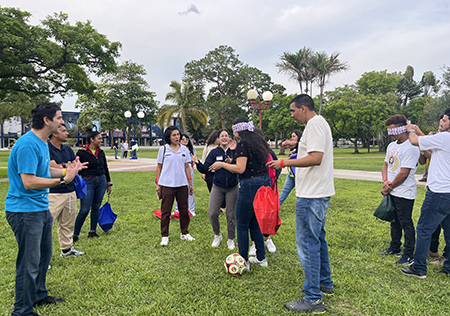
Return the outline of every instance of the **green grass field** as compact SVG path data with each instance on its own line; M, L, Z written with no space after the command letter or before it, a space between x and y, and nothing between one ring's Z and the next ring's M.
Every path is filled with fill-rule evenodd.
M192 242L180 241L179 236L179 220L173 220L170 229L170 244L166 247L160 247L160 222L151 211L160 208L155 192L154 172L113 172L112 177L115 184L110 200L113 210L119 215L116 224L109 233L99 232L100 238L87 240L89 219L85 224L76 247L87 255L76 258L60 258L56 227L54 231L52 267L47 274L47 286L51 295L65 297L66 303L35 309L41 315L287 315L294 315L283 307L285 303L302 297L301 289L304 277L295 247L295 195L291 194L281 208L282 226L273 239L278 249L276 253L267 253L269 268L253 267L251 272L239 277L232 277L224 271L223 261L231 252L223 241L219 248L211 248L213 233L206 213L208 204L208 191L199 173L195 174L196 217L191 218L190 233L197 239ZM389 246L389 224L375 219L372 215L381 198L381 183L335 179L336 194L331 200L326 227L332 273L335 284L335 296L324 298L327 315L448 315L448 277L429 271L427 280L420 280L402 275L394 257L376 255ZM4 217L0 222L0 315L8 315L12 311L14 300L15 259L17 248L13 234ZM414 214L416 224L424 196L424 187L419 187ZM0 203L3 204L9 183L0 183ZM221 216L222 233L225 233L226 217Z

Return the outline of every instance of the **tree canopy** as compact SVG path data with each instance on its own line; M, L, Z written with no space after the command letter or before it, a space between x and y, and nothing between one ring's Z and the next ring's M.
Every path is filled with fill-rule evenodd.
M256 68L248 66L241 61L233 48L229 46L222 45L206 54L205 58L188 62L185 66L183 80L187 82L192 82L196 88L204 91L208 88L208 93L206 97L205 106L208 111L210 122L214 125L222 124L218 128L230 127L232 122L237 116L246 115L252 110L246 96L247 91L251 88L256 89L260 96L266 90L283 93L285 89L282 85L272 83L269 75Z
M102 129L109 129L122 128L127 127L131 128L132 124L128 122L124 115L126 111L132 112L132 118L136 119L138 111L142 111L145 115L142 122L156 122L156 115L157 103L153 98L157 95L151 91L147 81L143 78L147 73L143 65L139 65L131 61L128 61L118 67L116 72L104 76L93 94L80 97L76 103L76 107L83 109L78 124L90 124L92 120L101 117L101 125ZM85 126L78 126L80 130Z
M207 113L202 108L195 104L202 92L201 90L196 90L193 85L188 82L183 85L183 84L173 80L170 85L172 91L167 94L165 100L174 102L171 104L165 104L159 109L158 118L158 122L162 127L164 124L171 125L171 119L175 116L179 119L182 132L186 134L186 125L189 120L193 128L197 130L201 125L205 126L207 123Z
M30 13L13 8L0 8L0 79L0 100L5 98L10 92L21 92L32 96L41 95L53 95L58 94L62 96L69 93L76 93L80 94L91 93L94 89L94 84L89 78L89 74L100 76L116 69L115 58L119 56L119 50L122 45L118 42L110 42L105 35L98 33L89 22L77 22L72 26L68 21L68 15L63 13L57 13L44 19L38 27L29 24Z

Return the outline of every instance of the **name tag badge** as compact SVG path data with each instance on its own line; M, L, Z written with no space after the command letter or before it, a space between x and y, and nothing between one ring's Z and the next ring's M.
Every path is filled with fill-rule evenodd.
M216 159L218 161L222 161L223 160L223 156L217 156Z
M165 157L167 157L171 156L171 154L166 154Z

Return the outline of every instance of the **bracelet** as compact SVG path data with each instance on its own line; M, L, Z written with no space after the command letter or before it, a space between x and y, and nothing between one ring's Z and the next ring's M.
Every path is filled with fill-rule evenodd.
M191 178L188 178L188 181L191 181L192 180L192 176Z
M389 181L388 180L388 179L384 179L383 182Z
M411 128L408 132L408 133L415 132L415 129Z
M424 136L426 134L422 133L419 135L417 136Z
M65 177L66 173L66 169L63 169L62 174L63 177Z
M281 168L284 168L283 164L284 160L285 159L281 159L280 164Z

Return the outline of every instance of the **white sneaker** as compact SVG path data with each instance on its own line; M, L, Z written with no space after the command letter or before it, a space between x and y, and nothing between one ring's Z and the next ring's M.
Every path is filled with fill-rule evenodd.
M235 244L233 240L232 239L228 239L227 241L227 245L229 250L233 250L235 248Z
M85 254L86 253L77 250L72 246L70 250L69 251L65 253L62 251L61 250L60 257L80 256Z
M255 244L252 244L252 245L249 252L249 256L256 256L256 248Z
M276 247L270 237L269 238L268 237L266 241L265 239L265 243L269 252L272 253L276 252Z
M193 237L189 234L184 234L186 235L181 234L180 239L182 240L193 241L196 239Z
M245 270L248 272L250 272L250 263L248 262L246 262Z
M222 240L222 236L220 233L219 235L215 235L211 246L215 248L219 247L220 243Z
M262 267L268 267L268 263L266 258L260 261L261 260L259 260L255 257L250 257L249 260L249 262L253 264L257 264L261 266Z
M160 245L163 246L167 246L169 242L169 237L162 237L162 239Z

